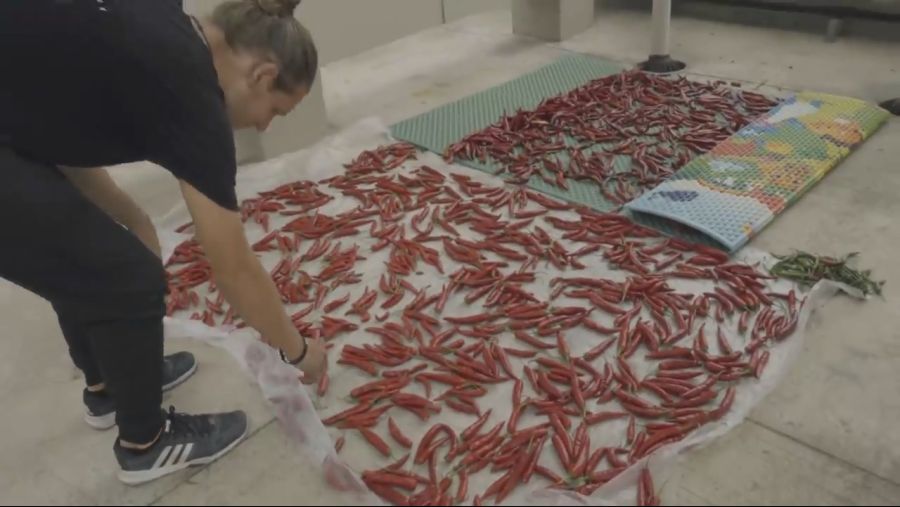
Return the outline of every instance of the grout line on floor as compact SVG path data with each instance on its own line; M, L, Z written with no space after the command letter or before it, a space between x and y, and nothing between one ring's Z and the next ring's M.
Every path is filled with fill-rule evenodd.
M193 470L187 469L193 473L188 473L184 480L179 481L170 488L160 494L146 505L151 506L157 505L162 500L175 491L186 484L192 479L204 471L215 465L219 461L197 468ZM269 421L247 435L243 442L239 445L245 445L255 436L275 423L278 423L274 416ZM220 459L227 459L228 454ZM236 447L233 451L237 451Z
M768 425L750 417L745 420L800 445L832 459L849 467L886 482L895 486L900 487L900 482L891 478L885 477L878 473L867 469L848 460L825 450L814 446L792 435Z

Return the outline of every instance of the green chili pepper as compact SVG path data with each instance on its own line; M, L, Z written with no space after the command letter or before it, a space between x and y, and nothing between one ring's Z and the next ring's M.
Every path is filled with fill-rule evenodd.
M859 290L866 295L874 293L881 296L881 289L885 282L871 280L871 270L856 270L847 266L847 262L859 254L855 252L849 254L842 258L838 258L827 256L817 256L803 252L798 252L792 255L782 256L775 256L779 261L769 270L773 275L806 284L812 284L823 279L827 279L846 284Z

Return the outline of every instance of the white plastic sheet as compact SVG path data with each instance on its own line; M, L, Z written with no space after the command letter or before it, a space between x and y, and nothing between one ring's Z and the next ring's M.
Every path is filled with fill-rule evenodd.
M296 381L296 371L280 362L275 352L260 342L253 330L214 329L192 320L166 319L166 336L197 339L228 350L238 363L257 383L289 437L297 442L312 462L322 463L323 477L336 490L346 492L346 503L381 503L358 479L363 470L381 468L388 463L353 432L347 433L347 444L339 458L333 449L333 440L340 432L327 429L319 420L349 407L352 403L342 397L354 387L370 379L356 370L334 364L344 343L376 343L374 335L360 331L337 337L331 357L331 388L322 399ZM741 382L732 411L719 422L706 425L681 442L661 449L595 492L590 498L553 490L520 488L504 502L508 504L595 505L631 505L635 502L637 478L641 468L648 465L660 487L672 462L686 451L705 444L741 423L747 415L781 380L802 348L803 331L811 311L837 290L834 284L819 284L809 294L795 333L772 348L770 362L762 380ZM307 150L243 169L238 178L239 199L255 197L256 193L299 179L317 181L343 173L343 166L362 151L392 142L385 128L378 120L363 121ZM360 296L366 287L377 288L388 251L370 254L371 239L362 235L344 239L345 245L359 244L366 259L354 268L365 277L360 284L340 287L326 298L326 302L351 292L351 301ZM432 424L443 422L460 430L472 422L473 417L446 410L425 424L402 410L390 413L416 442ZM179 205L158 222L165 255L170 255L176 244L190 237L171 231L190 219L185 208ZM501 185L497 178L459 166L448 166L434 154L420 154L419 159L405 164L403 172L425 164L444 172L462 173L487 184ZM493 407L494 413L487 427L508 418L512 385L508 383L492 389L488 396L480 400L481 407ZM591 433L592 445L620 445L627 421L602 425ZM549 281L556 276L578 276L570 272L563 275L551 266L539 264L537 283L528 286L538 298L549 299ZM599 255L583 259L591 276L623 281L626 273L612 270ZM359 203L322 186L320 190L338 197L319 211L331 215L353 209ZM573 354L580 354L597 344L596 337L575 329L567 335ZM431 286L432 293L440 290L444 282L431 267L408 279L418 287ZM479 313L479 309L464 305L460 297L449 302L443 316L464 316ZM701 293L712 289L712 284L689 281L669 282L680 292ZM775 260L764 253L747 249L738 258L750 263L771 263ZM481 474L470 478L470 495L485 490L494 478ZM251 243L265 234L257 225L247 225ZM795 286L780 280L771 286L774 291L786 292ZM262 255L262 260L270 269L281 255L277 253ZM727 336L737 350L747 340L732 332ZM649 365L635 364L639 376L649 372ZM456 265L444 259L446 272L452 272ZM307 318L314 322L322 315L315 311ZM527 416L521 419L520 428L532 423ZM715 325L706 329L714 341ZM384 426L375 429L388 440ZM514 361L514 368L521 368L525 361ZM318 268L310 267L308 271L315 274Z

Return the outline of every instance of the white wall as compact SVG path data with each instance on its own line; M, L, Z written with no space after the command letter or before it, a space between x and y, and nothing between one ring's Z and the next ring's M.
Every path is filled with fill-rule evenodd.
M250 161L256 161L263 158L263 148L260 137L255 131L251 130L235 131L235 143L237 152L238 162L243 163ZM220 0L184 0L185 11L190 14L197 16L203 16L211 12L220 2Z
M451 22L465 17L484 12L495 10L511 10L512 0L443 0L445 17L447 22Z
M298 10L298 17L312 33L319 49L321 62L323 64L354 55L371 48L388 43L403 37L442 23L440 0L304 0Z
M511 0L303 0L296 15L312 33L319 50L321 65L361 53L366 50L441 24L445 15L448 22L485 11L510 9ZM277 119L266 133L261 136L252 131L235 133L239 161L243 162L268 158L287 152L294 151L315 141L327 131L327 118L321 88L322 83L319 79L315 88L294 113L285 118ZM200 16L210 13L222 0L184 0L185 9L188 13Z
M312 33L319 49L322 64L357 54L367 49L384 44L442 23L441 0L303 0L297 10L297 16ZM206 14L223 0L184 0L185 10L192 14ZM449 2L471 7L480 3L493 4L497 0L449 0Z
M441 0L303 0L296 15L312 33L319 50L321 65L350 56L442 23ZM238 157L241 162L269 158L307 146L322 136L327 130L327 117L319 78L315 88L299 107L288 117L276 120L265 134L260 136L254 132L240 132L236 134ZM190 14L203 15L212 11L222 0L184 0L185 10Z

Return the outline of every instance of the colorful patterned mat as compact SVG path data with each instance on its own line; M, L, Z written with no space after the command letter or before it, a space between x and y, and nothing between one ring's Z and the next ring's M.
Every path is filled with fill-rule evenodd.
M706 154L692 161L669 180L625 206L638 222L687 239L713 241L730 252L736 251L820 180L881 126L889 117L888 113L875 105L855 99L805 91L793 97L767 115L757 120Z

